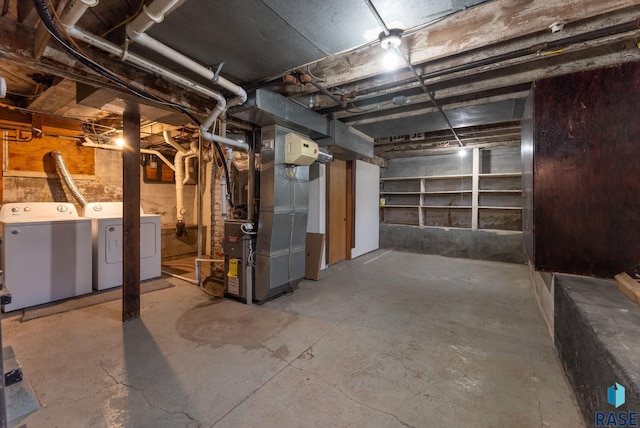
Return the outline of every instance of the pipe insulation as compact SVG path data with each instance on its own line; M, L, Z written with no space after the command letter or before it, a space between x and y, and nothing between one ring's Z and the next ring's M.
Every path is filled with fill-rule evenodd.
M71 192L76 199L83 208L87 205L87 201L80 191L77 187L67 167L62 154L58 151L53 151L49 154L55 161L57 171L60 176L64 181Z

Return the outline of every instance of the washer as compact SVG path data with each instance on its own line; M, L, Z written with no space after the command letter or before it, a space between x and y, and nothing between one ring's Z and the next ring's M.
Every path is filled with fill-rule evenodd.
M123 225L122 213L123 209L122 202L98 202L87 204L84 209L83 216L91 219L92 240L93 244L93 289L101 290L122 285L123 281L122 251ZM160 215L144 214L141 207L140 213L140 279L144 280L159 277L161 273L161 242Z
M37 203L6 203L0 209L0 232L2 238L0 263L4 272L5 284L11 293L13 301L2 308L6 312L76 296L91 293L91 221L78 216L76 208L70 203L35 202Z

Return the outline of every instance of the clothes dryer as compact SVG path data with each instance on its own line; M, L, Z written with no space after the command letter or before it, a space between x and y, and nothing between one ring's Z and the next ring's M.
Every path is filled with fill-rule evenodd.
M93 289L100 290L123 285L123 253L122 249L123 241L123 211L122 202L96 202L85 205L83 216L91 219L91 230L93 246ZM144 280L159 277L161 273L161 232L160 215L146 214L140 209L140 279Z

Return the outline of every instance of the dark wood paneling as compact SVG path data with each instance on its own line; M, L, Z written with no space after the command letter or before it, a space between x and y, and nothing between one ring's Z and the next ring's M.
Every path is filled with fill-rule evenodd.
M636 272L640 266L640 177L640 119L640 62L558 77L537 82L534 91L534 205L535 267L545 270L606 277L622 271Z

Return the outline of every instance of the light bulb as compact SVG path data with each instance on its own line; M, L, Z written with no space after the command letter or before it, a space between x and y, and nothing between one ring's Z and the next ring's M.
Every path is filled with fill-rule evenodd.
M466 155L466 151L465 149L461 147L458 152L458 154L461 158L465 156Z
M125 142L123 138L118 138L115 140L115 144L120 147L123 147L125 144Z
M392 50L387 50L384 54L382 58L382 63L386 70L392 70L397 68L401 65L401 61L399 55Z

